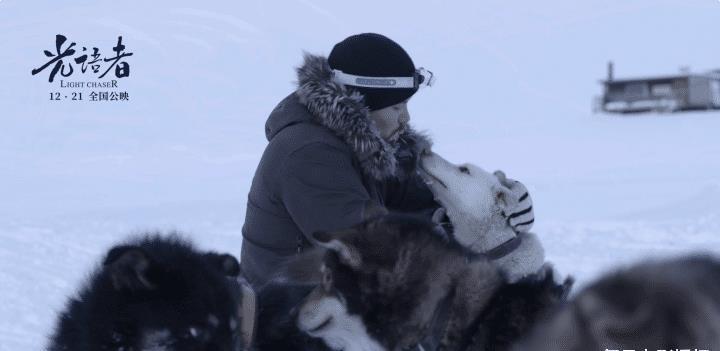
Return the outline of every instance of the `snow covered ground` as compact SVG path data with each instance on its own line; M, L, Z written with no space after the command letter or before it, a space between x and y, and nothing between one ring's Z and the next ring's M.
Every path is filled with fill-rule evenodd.
M718 48L707 44L699 33L714 29L720 5L714 1L681 2L657 0L615 2L557 0L520 6L501 1L410 4L380 2L353 6L330 1L221 1L203 5L189 1L125 1L120 8L101 1L1 0L0 5L0 293L0 351L42 350L60 308L101 258L107 247L141 230L177 230L187 233L201 247L239 254L247 191L264 146L263 121L276 102L292 90L293 67L300 63L301 50L328 54L332 44L353 33L379 31L402 43L418 65L430 68L438 77L438 86L418 92L409 105L414 125L432 134L437 152L454 162L473 162L489 170L500 169L528 185L536 205L536 231L546 245L547 256L563 273L576 275L581 286L608 269L649 257L664 257L703 250L720 254L720 165L720 112L666 115L612 116L590 114L591 98L601 91L596 79L603 78L606 60L615 58L619 76L673 73L680 64L705 69L718 68ZM132 96L129 103L99 104L47 101L47 93L58 89L44 77L30 76L30 70L45 62L42 50L51 48L57 32L88 45L111 46L121 33L128 51L134 51L131 76L120 83ZM682 50L667 50L667 42L682 43Z
M455 161L484 162L514 168L510 174L526 182L534 198L537 218L535 229L546 246L547 256L562 273L575 275L580 286L604 271L648 257L666 257L691 252L720 252L720 166L713 156L720 154L720 144L708 131L720 131L720 113L698 113L686 115L634 117L630 119L603 116L587 117L572 130L554 133L552 137L539 136L531 142L533 154L548 155L535 173L533 163L515 165L498 157L484 157L459 147L443 147L452 137L448 134L436 135L437 149ZM251 179L250 173L236 179L239 188L236 201L188 200L184 202L92 210L80 210L47 216L40 213L2 217L0 221L0 282L0 351L40 349L68 295L72 294L109 247L126 236L144 230L179 230L188 234L202 248L224 250L239 255L244 208L244 197ZM481 140L458 144L480 149L497 144L499 149L514 147L499 140ZM656 129L658 138L636 138L638 130ZM255 160L249 160L235 166L253 169ZM551 140L572 140L566 149ZM508 155L519 154L522 145ZM614 152L628 156L607 155ZM694 126L681 128L686 123Z

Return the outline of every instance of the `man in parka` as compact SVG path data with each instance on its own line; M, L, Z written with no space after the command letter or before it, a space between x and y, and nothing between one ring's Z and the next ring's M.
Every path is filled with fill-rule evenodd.
M302 65L297 69L298 88L279 103L271 113L265 125L265 133L269 142L258 165L248 197L246 217L242 230L243 238L241 261L243 273L253 286L261 286L286 258L312 245L307 239L315 231L347 228L373 216L387 211L422 212L431 215L439 206L415 169L419 153L430 145L429 139L410 128L407 101L422 84L431 84L431 73L415 67L409 55L394 41L379 34L365 33L349 37L335 45L328 58L306 54Z

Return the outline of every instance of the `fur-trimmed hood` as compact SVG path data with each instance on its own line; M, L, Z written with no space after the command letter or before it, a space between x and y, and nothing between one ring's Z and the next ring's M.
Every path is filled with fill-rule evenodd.
M417 174L417 163L419 151L430 146L430 140L410 129L400 134L399 142L390 144L383 140L370 117L361 95L331 81L329 65L324 57L306 55L304 64L298 68L298 88L280 101L270 114L265 125L265 134L268 141L255 171L248 196L247 210L243 227L243 273L254 287L260 287L285 262L285 258L313 246L307 239L313 232L347 228L389 210L411 212L432 211L438 206L430 192Z
M365 175L377 180L381 180L394 176L399 176L402 172L399 166L399 158L404 153L409 152L413 155L417 155L422 149L431 147L431 140L425 135L417 132L409 126L400 135L397 143L390 143L383 139L375 124L369 117L370 112L361 93L354 89L332 81L332 71L326 57L306 54L304 56L304 63L297 68L298 80L298 88L295 93L301 104L305 106L317 123L329 129L349 146L357 158Z

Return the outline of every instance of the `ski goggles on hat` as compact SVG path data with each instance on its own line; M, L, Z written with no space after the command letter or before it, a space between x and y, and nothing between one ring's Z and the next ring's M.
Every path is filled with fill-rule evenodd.
M419 88L425 86L432 86L436 80L432 72L422 67L416 69L412 76L408 77L382 77L362 76L345 73L334 68L332 77L333 81L341 84L359 87L374 88Z

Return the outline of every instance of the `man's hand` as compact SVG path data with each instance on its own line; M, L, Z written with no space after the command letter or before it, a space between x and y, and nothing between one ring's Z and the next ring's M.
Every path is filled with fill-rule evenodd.
M532 205L532 200L525 186L520 182L506 177L505 173L499 170L494 172L495 175L503 186L507 187L515 197L517 201L517 205L509 209L506 214L508 223L517 233L524 232L529 232L534 222L534 213Z

